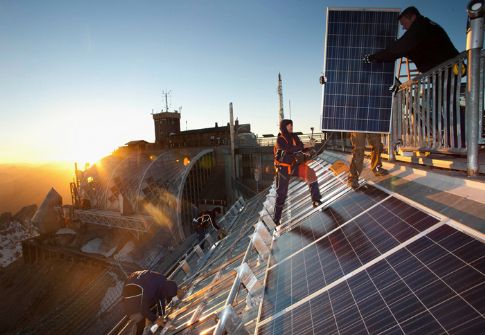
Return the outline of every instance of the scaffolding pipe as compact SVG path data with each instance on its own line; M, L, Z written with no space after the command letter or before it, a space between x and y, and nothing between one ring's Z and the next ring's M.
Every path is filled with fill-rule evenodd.
M479 122L478 118L479 114L480 86L480 56L483 45L484 30L483 26L484 22L484 5L482 1L473 0L469 2L467 8L468 16L467 43L466 47L468 60L468 71L467 92L466 115L467 151L467 176L472 177L477 176L479 172L478 157L478 144Z

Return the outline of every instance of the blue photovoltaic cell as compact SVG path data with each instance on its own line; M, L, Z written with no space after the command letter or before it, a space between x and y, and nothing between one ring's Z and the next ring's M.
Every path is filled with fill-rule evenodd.
M306 334L449 334L483 334L485 327L485 244L449 226L444 225L355 275L260 327L257 333L261 335Z
M327 18L325 72L327 83L323 86L322 131L355 131L389 133L392 99L389 87L393 84L394 74L394 63L384 63L364 64L362 60L364 55L373 53L388 46L396 39L398 26L398 10L356 10L328 9Z
M325 237L307 246L305 250L294 254L268 270L265 293L262 306L261 317L263 319L280 312L291 305L310 295L376 258L405 241L437 223L438 220L396 198L391 197L354 219L344 226ZM299 236L295 234L292 238L299 240Z

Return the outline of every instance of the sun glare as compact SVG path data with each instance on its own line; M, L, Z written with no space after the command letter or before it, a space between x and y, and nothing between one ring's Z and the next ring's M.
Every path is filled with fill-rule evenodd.
M114 148L109 144L104 145L100 143L96 144L88 143L84 143L84 146L79 145L74 149L68 153L63 160L77 162L79 168L85 168L86 164L93 165L103 158L111 154Z

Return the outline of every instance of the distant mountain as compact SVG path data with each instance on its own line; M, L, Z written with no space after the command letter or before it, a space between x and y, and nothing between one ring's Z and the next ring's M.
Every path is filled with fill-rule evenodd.
M22 240L38 235L37 229L32 225L30 221L37 209L37 205L31 205L22 208L19 212L12 216L10 212L5 212L0 215L0 268L3 268L12 263L22 255Z
M5 212L17 213L24 205L35 204L38 206L53 186L62 197L64 204L71 204L71 198L69 185L74 175L74 168L73 164L62 163L36 164L0 164L0 213Z

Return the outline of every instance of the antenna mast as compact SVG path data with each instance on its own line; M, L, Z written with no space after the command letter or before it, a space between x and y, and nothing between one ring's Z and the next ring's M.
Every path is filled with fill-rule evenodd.
M168 112L169 111L168 98L168 97L171 93L171 91L162 91L162 93L165 99L165 112Z
M283 102L283 95L282 84L281 75L279 72L278 77L278 86L279 104L278 125L278 128L282 119L284 119Z

